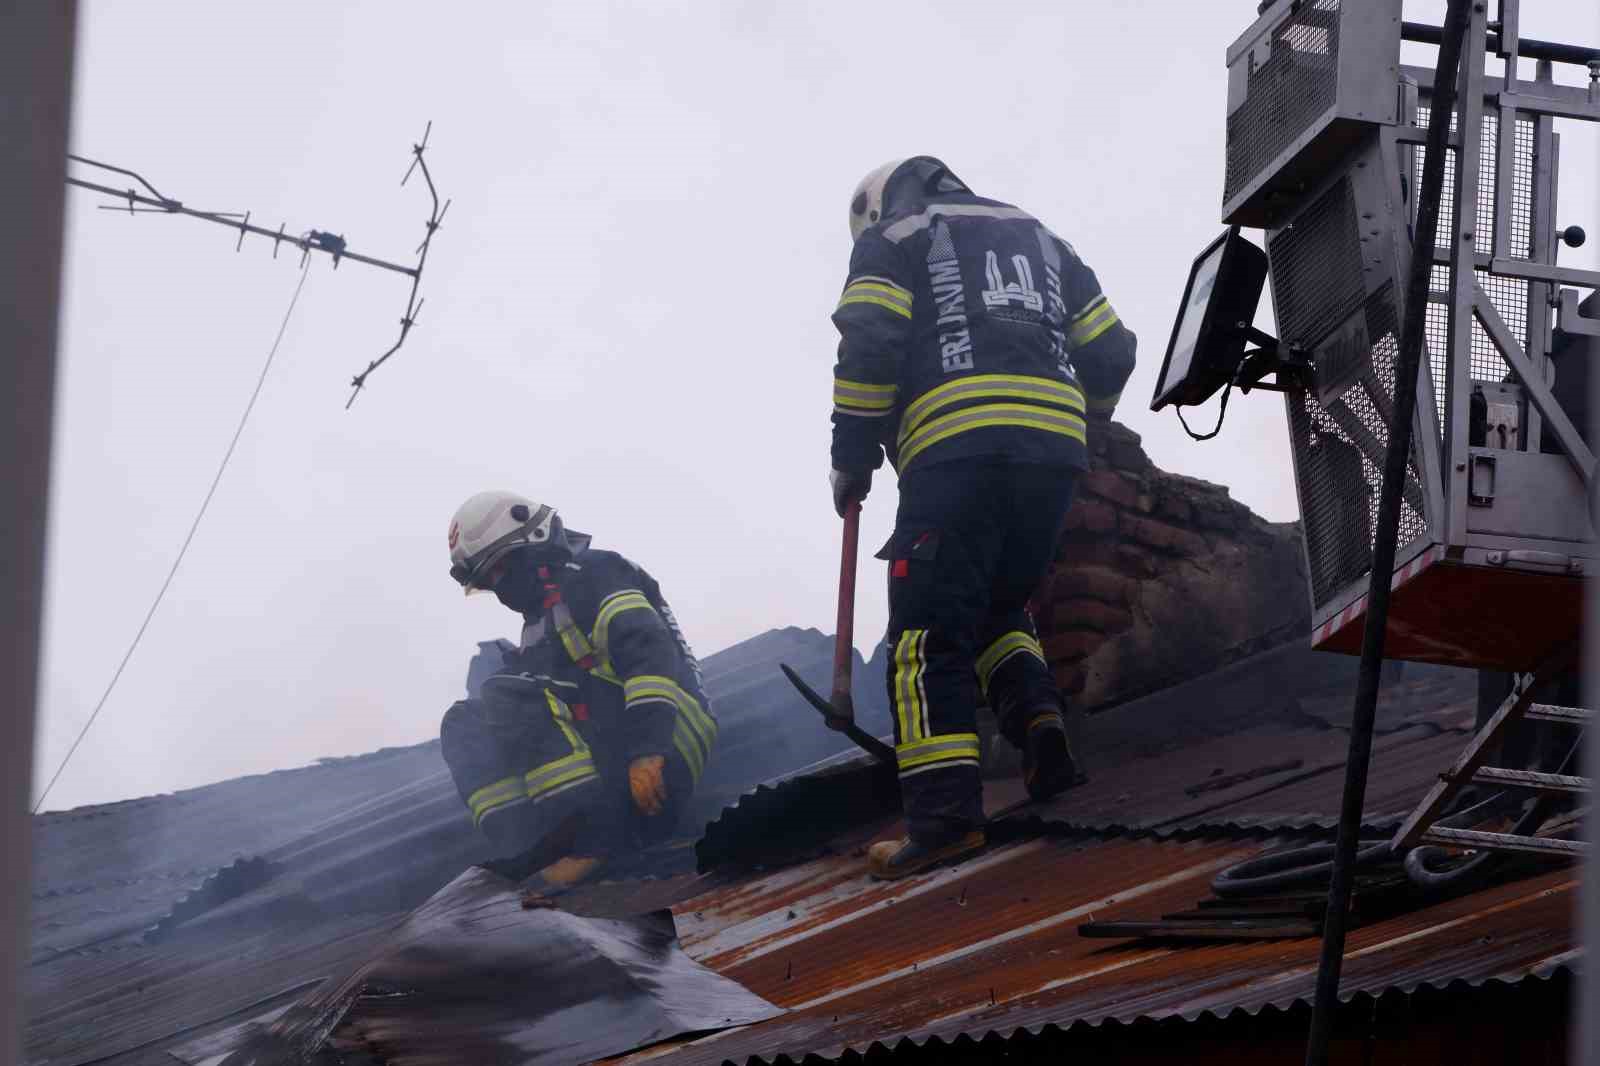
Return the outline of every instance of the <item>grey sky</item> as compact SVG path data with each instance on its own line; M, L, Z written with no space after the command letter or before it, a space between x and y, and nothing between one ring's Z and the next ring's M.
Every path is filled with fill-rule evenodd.
M331 228L368 254L405 259L422 235L423 190L398 187L410 143L432 118L434 175L455 204L433 250L419 329L349 413L344 382L392 341L406 286L396 275L317 260L256 412L183 569L117 691L48 804L52 809L155 792L428 738L460 688L474 641L513 633L515 620L488 596L465 601L446 575L445 528L457 503L480 488L516 489L557 506L570 523L651 569L702 655L785 623L832 630L838 530L825 487L833 308L848 256L845 202L862 172L896 155L937 153L979 192L1026 206L1074 244L1141 341L1140 364L1120 412L1162 467L1229 484L1235 496L1276 521L1297 517L1280 401L1260 394L1235 401L1219 441L1191 445L1170 415L1145 410L1190 258L1219 231L1226 46L1251 18L1254 1L1031 4L326 4L303 1L266 4L87 4L81 11L75 150L140 170L168 195L290 229ZM98 212L99 197L71 192L39 778L53 771L121 657L191 520L297 281L295 260L196 221ZM1561 219L1600 233L1593 131L1570 130ZM1524 35L1600 41L1593 0L1525 0ZM882 473L866 509L864 555L885 539L893 517L893 475ZM885 624L879 569L864 567L857 634L869 645ZM1440 3L1407 4L1407 17L1439 20ZM1596 264L1598 240L1563 261Z

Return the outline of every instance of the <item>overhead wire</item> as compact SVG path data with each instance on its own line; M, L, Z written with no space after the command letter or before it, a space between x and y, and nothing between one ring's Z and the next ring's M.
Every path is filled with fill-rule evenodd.
M309 273L309 263L303 263L300 277L250 396L214 476L167 575L106 688L71 746L35 803L32 813L38 814L47 798L107 703L142 639L179 569L215 494L250 417L284 337Z

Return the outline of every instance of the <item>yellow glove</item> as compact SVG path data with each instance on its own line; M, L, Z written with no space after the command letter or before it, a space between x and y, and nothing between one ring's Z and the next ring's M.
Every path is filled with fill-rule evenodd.
M657 816L664 809L668 796L665 774L665 757L660 755L651 755L634 759L628 767L629 786L633 801L637 809L646 816Z

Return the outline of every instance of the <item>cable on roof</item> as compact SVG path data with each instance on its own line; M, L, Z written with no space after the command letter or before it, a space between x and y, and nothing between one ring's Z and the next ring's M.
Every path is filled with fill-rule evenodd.
M210 504L252 412L282 341L308 275L308 264L302 263L302 272L256 383L216 472L167 575L127 650L99 700L64 758L35 803L32 813L38 814L43 804L107 702L152 620L175 576Z

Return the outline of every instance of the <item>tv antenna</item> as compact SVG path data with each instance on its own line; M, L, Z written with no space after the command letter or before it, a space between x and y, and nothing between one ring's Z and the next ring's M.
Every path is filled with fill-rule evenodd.
M411 285L398 336L393 345L351 379L352 393L345 409L349 409L372 373L400 349L417 320L425 301L418 294L431 242L451 204L449 199L441 203L425 157L432 125L430 120L420 143L412 144L412 159L400 185L407 184L414 172L421 172L431 199L431 210L424 224L426 234L415 251L416 263L410 266L351 251L343 234L312 228L292 235L286 222L274 230L251 223L251 212L206 211L190 207L180 200L165 195L134 170L69 153L68 159L78 164L131 178L143 189L131 186L122 189L68 175L66 183L124 201L122 206L101 205L101 210L183 215L218 224L239 232L235 251L241 251L246 236L257 236L272 240L274 259L284 243L300 250L302 268L314 251L329 255L335 270L344 259L410 277Z

